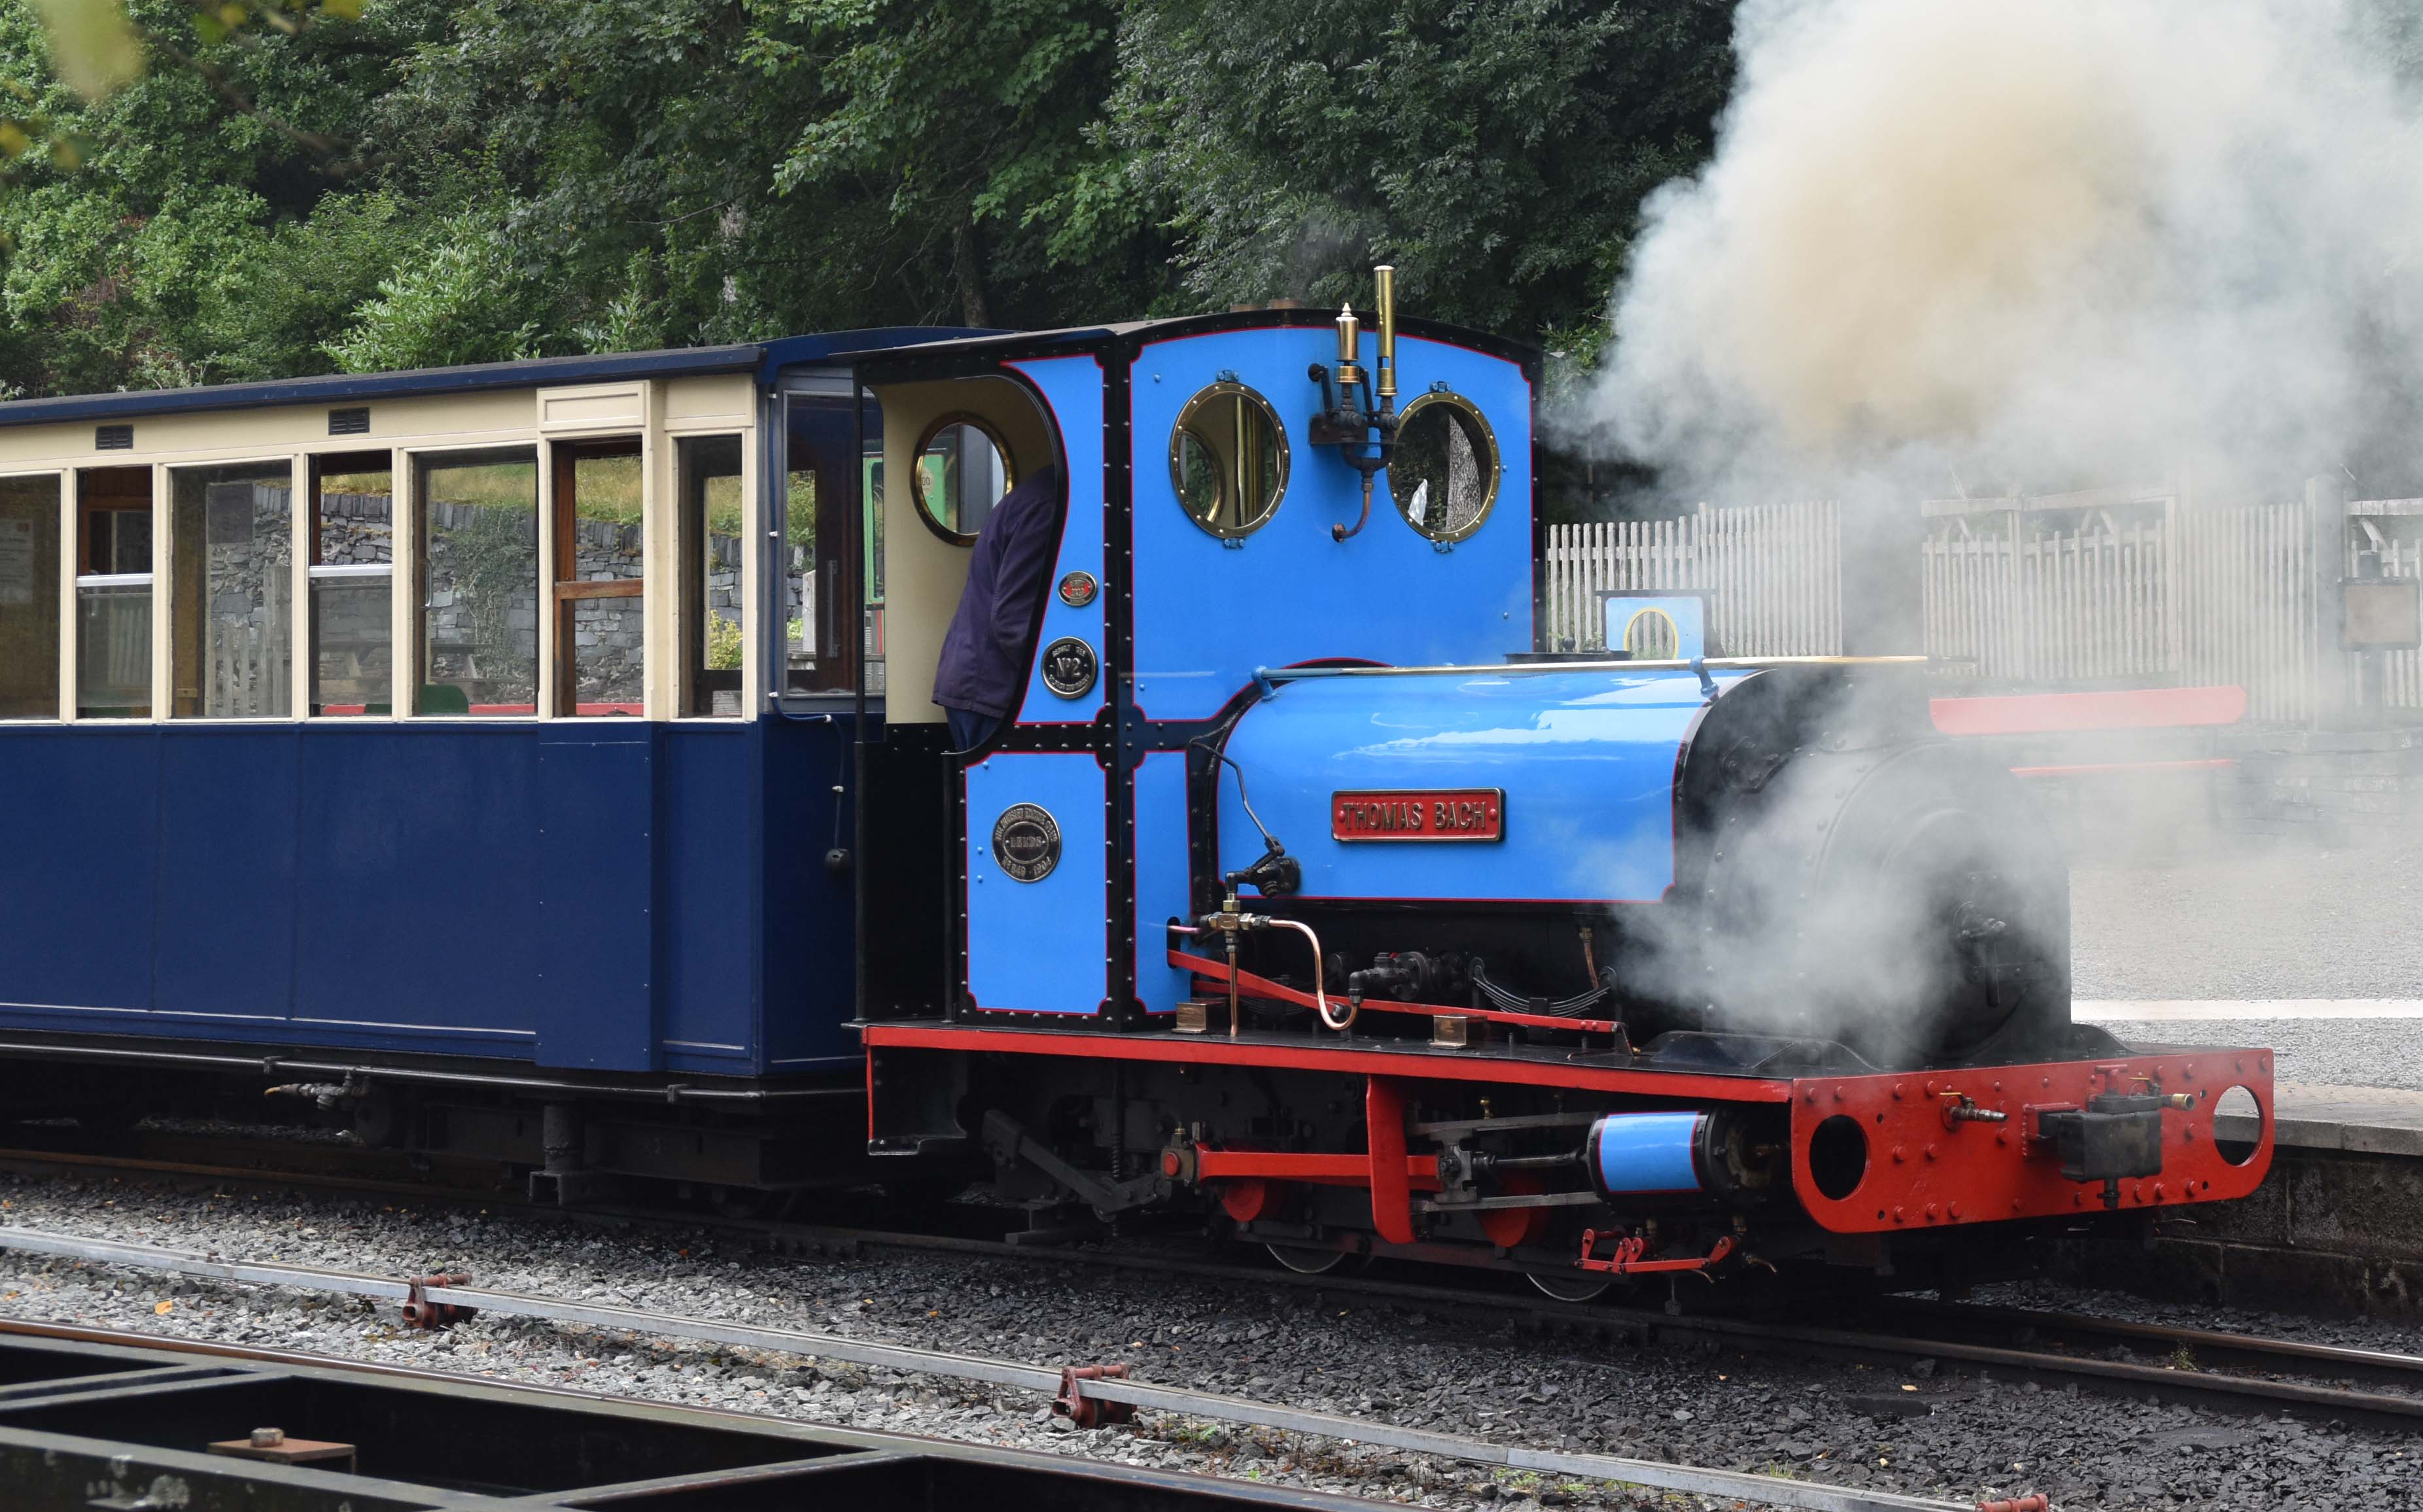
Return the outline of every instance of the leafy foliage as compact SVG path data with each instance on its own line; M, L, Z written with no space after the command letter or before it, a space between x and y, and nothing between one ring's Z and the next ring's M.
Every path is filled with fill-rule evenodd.
M1359 294L1370 261L1395 263L1402 300L1424 314L1529 336L1596 314L1620 267L1639 199L1661 181L1697 166L1730 82L1728 0L1465 0L1443 7L1377 7L1329 0L1149 0L1132 12L1120 87L1110 107L1114 132L1131 147L1130 179L1171 213L1188 294L1210 306L1289 296L1327 305Z
M1724 0L1464 0L1438 10L1274 0L0 0L0 394L58 393L755 339L787 332L900 323L1053 324L1223 307L1283 295L1331 302L1357 290L1370 260L1394 260L1411 309L1583 349L1597 326L1642 193L1697 163L1729 78Z

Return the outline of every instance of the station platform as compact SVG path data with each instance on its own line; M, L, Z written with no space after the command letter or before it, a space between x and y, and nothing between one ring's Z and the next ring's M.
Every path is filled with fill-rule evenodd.
M2110 1246L2083 1246L2077 1261L2081 1281L2127 1274L2130 1287L2162 1295L2280 1311L2336 1313L2423 1322L2423 1094L2415 1042L2423 1038L2423 1001L2409 1000L2080 1001L2074 1017L2101 1025L2130 1045L2247 1044L2275 1048L2274 1164L2256 1194L2159 1227L2151 1249L2126 1254ZM2216 1134L2253 1136L2253 1119L2221 1116ZM2367 1085L2353 1079L2371 1075L2408 1085Z
M2275 1143L2285 1146L2423 1158L2423 1092L2322 1082L2286 1081L2275 1083ZM2224 1136L2235 1133L2225 1117L2217 1127Z

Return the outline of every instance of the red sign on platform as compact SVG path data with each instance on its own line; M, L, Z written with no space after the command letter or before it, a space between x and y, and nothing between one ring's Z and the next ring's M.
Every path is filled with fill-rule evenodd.
M1497 841L1503 839L1503 793L1496 789L1444 790L1338 791L1332 797L1333 839L1343 842L1416 841Z

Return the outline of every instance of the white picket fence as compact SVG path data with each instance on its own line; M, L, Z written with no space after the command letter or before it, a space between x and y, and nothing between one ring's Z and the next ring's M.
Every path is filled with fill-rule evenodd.
M2020 540L1975 532L1967 520L1955 520L1953 531L1925 541L1923 606L1927 654L1969 663L1983 676L2020 681L2058 681L2146 675L2168 668L2175 652L2176 633L2169 620L2164 560L2170 544L2163 526L2045 533Z
M213 621L205 648L207 685L203 712L212 717L284 717L291 707L291 666L285 597L282 593L270 596L266 622Z
M2115 492L2075 508L1967 506L1934 519L1921 550L1924 649L1931 656L1998 684L2055 686L2236 684L2247 689L2251 720L2293 722L2312 718L2321 699L2352 687L2352 660L2336 653L2336 600L2316 563L2315 518L2304 502L2191 508L2159 494ZM1711 594L1711 639L1724 655L1839 654L1842 638L1842 544L1833 504L1701 509L1680 518L1551 527L1546 534L1541 650L1603 650L1602 591L1694 590ZM2377 551L2383 576L2423 577L2423 500L2371 500L2346 504L2348 559L2338 572L2354 576L2359 552ZM2386 654L2384 696L2392 705L2423 709L2423 651Z
M2312 717L2320 687L2320 588L2314 569L2311 516L2302 503L2184 511L2178 513L2180 627L2178 681L2188 685L2235 684L2247 689L2250 719L2293 721Z
M2127 683L2235 684L2246 687L2255 720L2297 720L2311 715L2316 693L2318 595L2309 514L2302 503L2182 511L2170 500L2158 517L2123 525L2100 510L2067 528L1996 511L1950 518L1924 543L1923 609L1925 651L1996 681L2026 684Z
M1606 645L1599 594L1606 591L1690 590L1709 592L1713 654L1762 656L1840 654L1842 638L1841 537L1837 507L1829 501L1718 509L1703 504L1695 514L1670 519L1551 526L1545 534L1544 650L1600 650Z

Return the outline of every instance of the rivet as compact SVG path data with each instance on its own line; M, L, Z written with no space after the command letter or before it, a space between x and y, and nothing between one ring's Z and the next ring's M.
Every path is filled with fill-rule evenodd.
M1949 1205L1947 1210L1949 1217L1956 1220L1960 1217L1960 1207L1956 1202Z
M1839 1102L1846 1100L1846 1088L1838 1082L1833 1089L1834 1099Z
M1938 1158L1938 1147L1931 1142L1924 1146L1924 1158L1930 1161Z
M2013 1198L2010 1205L2012 1212L2017 1213L2022 1211L2022 1203L2020 1199Z
M1906 1158L1906 1152L1904 1147L1900 1145L1895 1145L1891 1152L1891 1158L1896 1163L1903 1163Z
M1892 1096L1896 1099L1901 1099L1904 1095L1905 1089L1903 1083L1897 1082L1892 1086Z
M1937 1204L1930 1202L1925 1205L1924 1216L1928 1221L1932 1221L1937 1218L1939 1209Z
M1892 1210L1892 1221L1897 1223L1906 1221L1905 1208L1897 1205Z

